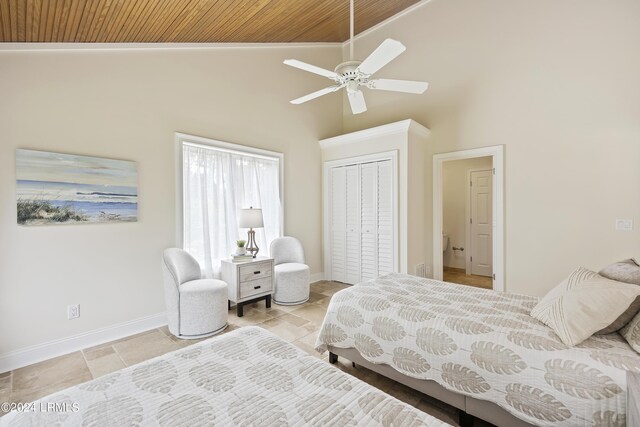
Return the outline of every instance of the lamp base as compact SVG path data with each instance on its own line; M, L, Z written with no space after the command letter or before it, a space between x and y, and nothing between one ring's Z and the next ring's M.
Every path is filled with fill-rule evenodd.
M253 258L256 258L257 254L258 254L259 250L255 241L255 230L254 232L252 228L248 230L248 238L246 248L247 252L250 252L253 256Z

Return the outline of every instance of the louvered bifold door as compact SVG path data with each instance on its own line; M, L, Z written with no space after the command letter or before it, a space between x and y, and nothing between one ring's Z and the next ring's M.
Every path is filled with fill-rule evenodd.
M360 190L359 179L360 165L352 165L346 167L346 246L346 283L355 284L359 283L361 280L360 256L361 252L361 235Z
M378 273L379 276L394 272L394 235L393 212L393 179L392 175L393 171L391 160L385 160L377 163L377 239Z
M377 184L377 163L367 163L360 166L361 173L360 178L361 238L361 251L360 255L361 265L361 281L374 279L378 277L378 273L377 210L377 199L378 195Z
M330 238L331 258L331 279L337 281L346 282L346 244L345 240L346 232L346 167L337 167L331 169L331 184L330 188L331 218Z

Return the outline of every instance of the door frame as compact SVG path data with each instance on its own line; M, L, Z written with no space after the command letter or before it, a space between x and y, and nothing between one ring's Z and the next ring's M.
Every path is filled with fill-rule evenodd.
M379 153L327 161L323 162L323 252L324 276L325 280L332 280L331 275L332 268L331 261L331 214L332 210L330 194L331 184L331 178L330 169L335 167L389 160L392 162L392 189L393 211L393 255L394 259L393 263L395 272L399 272L399 198L398 185L399 181L398 176L398 150L393 150Z
M468 250L465 256L465 273L470 275L471 269L471 250L472 244L470 220L471 218L471 189L470 185L465 185L466 190L465 191L465 246ZM466 170L466 183L471 183L471 173L476 172L491 171L491 169L481 168L471 168ZM493 201L492 203L492 219L493 217ZM492 270L493 268L493 260L492 262ZM492 193L493 191L493 184L492 186ZM492 201L493 199L493 193L492 195ZM493 240L492 242L492 248L493 246Z
M504 145L499 145L438 154L433 155L433 278L439 280L443 280L443 256L442 252L443 208L442 169L445 162L449 161L482 157L492 157L494 174L492 186L493 194L492 242L493 246L492 254L493 260L493 289L497 291L505 291L504 235Z

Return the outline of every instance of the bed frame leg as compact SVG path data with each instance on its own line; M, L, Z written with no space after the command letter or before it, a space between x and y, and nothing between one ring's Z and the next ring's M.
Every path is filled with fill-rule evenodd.
M460 427L473 427L474 423L474 417L464 411L460 410L459 413L459 421Z
M335 354L331 352L329 352L329 361L332 365L333 364L337 363L338 359L338 355Z

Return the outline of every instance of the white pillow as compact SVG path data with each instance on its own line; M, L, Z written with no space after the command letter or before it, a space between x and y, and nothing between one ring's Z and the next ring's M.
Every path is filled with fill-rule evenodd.
M570 274L568 278L550 291L531 311L531 316L544 323L555 331L565 345L573 346L580 343L598 331L608 326L627 310L631 304L640 294L640 286L613 281L605 278L592 271L580 267Z

